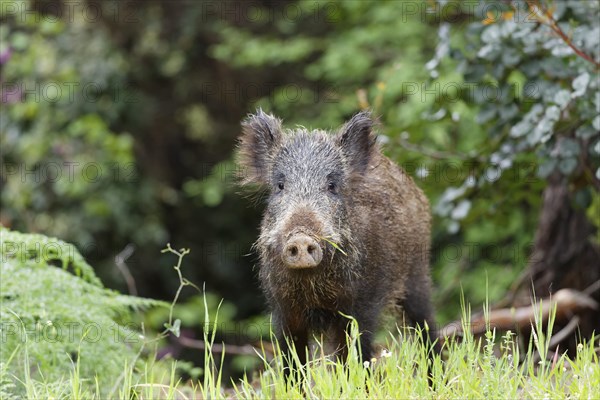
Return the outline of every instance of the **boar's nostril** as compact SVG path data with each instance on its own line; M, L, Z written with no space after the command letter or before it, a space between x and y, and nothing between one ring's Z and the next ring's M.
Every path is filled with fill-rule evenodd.
M306 268L315 267L322 261L322 251L316 240L304 234L296 234L290 238L287 242L282 255L282 259L286 265L291 268Z

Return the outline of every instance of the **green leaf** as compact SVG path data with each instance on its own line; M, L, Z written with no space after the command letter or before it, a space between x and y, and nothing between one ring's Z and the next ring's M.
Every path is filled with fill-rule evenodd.
M569 157L571 158L565 158L560 161L558 166L560 171L565 175L569 175L574 171L577 166L578 163L576 158L575 158Z
M564 158L576 157L580 155L581 149L579 143L573 139L569 138L565 138L561 140L558 147L560 156Z
M599 115L595 117L592 123L592 126L598 131L600 131L600 115Z
M11 37L11 47L17 50L24 50L29 44L30 40L29 36L21 32L15 32Z
M509 106L503 107L499 109L500 116L504 121L509 120L513 118L518 115L519 111L518 107L514 104L510 104Z
M502 61L504 65L509 66L513 66L517 64L521 59L521 57L520 53L516 50L512 48L508 48L507 50L503 51L502 56Z
M498 46L491 44L487 44L480 49L478 53L478 56L486 60L490 60L491 61L496 59L497 57L501 52L500 48Z
M580 138L587 139L593 136L597 133L597 130L595 129L591 126L586 124L587 125L583 125L577 129L575 133L576 137Z
M494 107L489 107L482 109L478 114L476 119L477 123L482 124L487 122L491 120L496 115L497 111L498 110Z
M462 199L452 211L451 216L452 219L457 220L461 220L465 218L468 214L471 207L471 201L466 199Z
M554 97L554 101L561 109L565 107L569 102L571 99L571 92L567 90L563 89L556 93Z
M340 251L343 255L347 256L347 254L338 244L334 242L330 239L330 238L324 237L319 238L322 239L334 247L336 250Z
M539 122L533 130L527 137L527 140L530 145L536 145L539 143L544 143L551 137L554 124L549 118L543 117Z
M586 187L584 188L576 191L574 195L574 201L576 205L582 209L586 209L591 205L592 201L592 197L590 189Z
M573 87L574 91L572 95L573 98L582 96L585 92L587 87L590 80L590 76L588 72L584 72L576 78L573 82Z
M532 125L528 122L530 121L523 120L518 123L512 127L510 131L510 135L513 137L521 137L525 135L532 130Z
M558 162L555 158L552 158L548 159L540 165L537 171L537 175L542 178L546 178L552 174L556 167L558 163Z
M447 229L448 233L453 234L457 234L460 229L460 225L457 221L453 220L448 224Z
M555 121L559 120L560 116L560 111L559 107L553 105L549 107L548 107L545 112L545 116L551 121Z
M500 27L496 24L492 24L487 27L483 32L481 36L482 41L485 43L498 43L501 36Z
M164 326L166 329L168 331L172 333L177 337L181 336L180 335L180 331L181 321L180 319L176 319L172 325L168 323L165 323Z
M203 200L206 205L210 207L215 207L219 205L222 201L223 197L223 192L221 186L214 184L207 184L203 193Z

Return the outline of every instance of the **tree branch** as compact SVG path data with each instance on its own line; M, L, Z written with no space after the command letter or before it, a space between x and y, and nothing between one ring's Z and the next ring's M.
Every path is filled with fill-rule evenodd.
M135 250L135 246L132 244L128 244L122 251L115 256L115 264L121 273L126 282L128 289L129 294L136 297L138 293L135 281L126 263L127 259L133 254Z
M226 351L227 354L238 355L251 355L256 356L264 353L267 357L268 361L273 358L273 352L269 350L268 346L262 346L263 350L249 344L240 346L240 345L213 343L210 348L213 353L222 353ZM186 347L202 350L206 350L206 343L202 340L188 338L184 336L181 336L175 339L177 342Z
M595 65L596 69L600 69L600 62L598 62L591 56L574 45L571 39L562 29L552 15L551 11L542 5L539 0L527 0L528 5L539 22L547 26L561 38L577 55ZM538 12L538 9L541 13L541 16Z

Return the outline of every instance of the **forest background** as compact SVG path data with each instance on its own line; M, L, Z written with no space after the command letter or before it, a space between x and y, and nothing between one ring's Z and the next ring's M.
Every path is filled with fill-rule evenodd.
M476 311L487 298L491 304L518 305L530 302L532 288L540 298L564 288L584 290L599 279L600 155L599 5L597 1L421 1L176 1L0 1L1 145L2 158L0 223L13 230L55 237L75 245L105 285L120 292L169 301L181 283L172 269L172 255L160 253L167 243L192 249L185 259L184 277L205 290L211 309L221 303L217 341L242 346L268 336L269 320L257 282L253 246L264 204L241 193L235 179L234 151L242 118L259 107L281 117L287 126L335 129L358 110L370 108L379 119L379 137L387 155L407 170L429 197L433 212L432 263L436 317L440 326L459 318L461 292ZM203 337L203 295L191 287L184 289L174 314L181 320L182 336L194 339ZM204 355L172 338L162 342L162 352L195 362ZM255 356L228 356L225 370L234 376L256 361ZM146 328L161 330L169 311L158 308L145 315ZM582 314L581 326L584 333L598 328L598 311ZM598 302L600 289L590 293Z

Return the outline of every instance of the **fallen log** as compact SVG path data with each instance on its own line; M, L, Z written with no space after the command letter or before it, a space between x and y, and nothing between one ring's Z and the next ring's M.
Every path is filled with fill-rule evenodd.
M520 330L530 329L534 323L535 325L536 315L540 315L540 307L541 311L542 324L546 324L552 310L556 309L556 321L563 321L568 319L579 311L585 309L590 309L597 310L599 306L597 302L587 295L579 291L571 289L561 289L549 298L545 298L538 302L534 302L531 306L506 308L491 310L487 315L489 322L489 328L499 331ZM439 339L442 340L456 336L461 336L464 334L463 325L459 319L448 324L438 332ZM468 327L470 331L473 335L481 335L485 333L487 329L486 318L483 313L472 315Z

